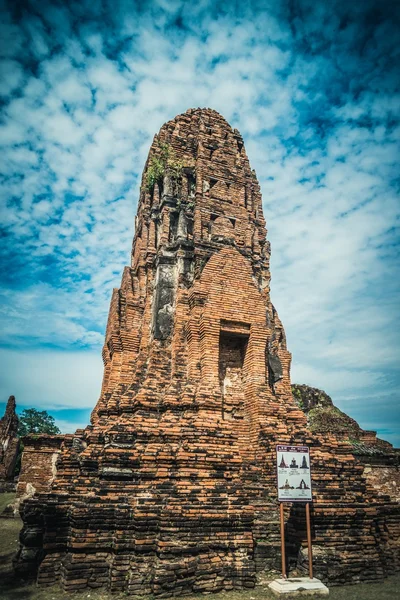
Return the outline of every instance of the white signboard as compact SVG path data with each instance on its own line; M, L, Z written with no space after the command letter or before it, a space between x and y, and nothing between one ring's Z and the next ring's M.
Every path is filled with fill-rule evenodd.
M277 453L277 472L278 500L281 502L289 501L308 502L312 501L311 479L310 458L309 448L306 446L295 446L277 445L276 449Z

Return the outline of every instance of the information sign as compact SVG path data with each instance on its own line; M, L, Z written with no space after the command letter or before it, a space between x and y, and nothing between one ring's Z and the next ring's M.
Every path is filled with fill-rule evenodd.
M276 449L277 453L277 472L278 500L281 502L312 502L310 456L309 449L307 446L297 446L277 445Z

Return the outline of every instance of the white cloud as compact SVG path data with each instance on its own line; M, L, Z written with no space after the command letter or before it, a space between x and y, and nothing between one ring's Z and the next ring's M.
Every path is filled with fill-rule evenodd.
M202 0L195 5L154 2L141 14L129 12L123 4L114 3L107 31L96 15L96 5L47 6L40 18L27 14L18 28L5 18L0 37L6 93L19 92L4 106L0 132L6 174L0 189L3 198L2 219L8 233L2 294L4 307L0 322L7 345L22 347L50 345L61 349L89 346L99 353L112 287L118 286L123 266L128 264L140 175L153 136L164 122L190 107L211 106L242 132L250 160L260 179L272 252L272 297L287 330L289 348L293 353L293 379L325 388L338 401L376 391L391 391L396 384L387 375L395 369L399 346L394 327L399 314L394 300L400 278L394 252L399 214L396 184L399 140L398 97L388 64L397 49L390 48L388 32L380 25L375 31L375 48L386 56L387 74L370 49L362 59L356 50L357 35L362 39L358 18L361 8L352 6L348 26L339 29L342 8L315 6L309 19L293 15L292 21L281 3L272 3L254 19L249 5L241 4L236 15L213 16L210 5ZM47 383L43 361L35 365L43 380L41 403L52 403L56 390ZM28 49L39 62L34 69L24 68ZM77 29L71 26L82 14L93 16ZM186 30L172 23L179 16L185 21ZM76 365L66 352L70 375Z

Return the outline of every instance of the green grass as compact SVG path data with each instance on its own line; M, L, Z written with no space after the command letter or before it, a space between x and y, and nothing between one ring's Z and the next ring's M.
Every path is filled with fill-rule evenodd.
M19 533L23 522L18 518L4 519L0 517L0 599L7 598L7 595L3 594L3 585L7 586L9 582L13 580L12 561L18 547ZM17 596L9 596L12 598ZM1 493L0 497L4 495ZM15 496L12 493L11 496Z
M2 512L3 512L7 505L13 501L15 497L15 493L0 493L0 516Z
M90 590L74 593L65 593L57 587L43 588L38 588L35 583L29 582L22 579L15 579L12 568L12 560L18 548L18 538L22 523L20 519L0 519L0 600L66 600L67 598L96 600L126 600L130 597L125 594L112 594L106 591ZM400 581L400 575L395 575L382 582L374 584L364 584L352 586L334 587L330 588L329 599L334 600L394 600L399 597ZM253 589L233 592L222 592L211 596L212 600L271 600L275 598L265 583ZM185 596L185 600L204 600L205 595L193 595ZM315 596L300 596L304 598L315 598ZM143 600L155 600L148 598L143 598Z

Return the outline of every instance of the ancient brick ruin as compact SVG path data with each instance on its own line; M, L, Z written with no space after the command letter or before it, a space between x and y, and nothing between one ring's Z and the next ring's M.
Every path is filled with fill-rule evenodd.
M14 471L19 449L18 426L19 421L15 411L16 407L15 396L10 396L7 403L4 415L0 420L0 491L8 490L10 485L13 481L14 475Z
M49 490L57 472L56 465L61 446L67 436L60 434L56 435L46 434L31 434L22 438L24 448L22 457L21 466L17 487L17 500L20 501L32 495L36 492L41 492Z
M376 431L363 430L356 421L334 405L330 396L322 390L305 385L292 384L292 392L297 404L308 418L308 426L315 434L333 433L338 437L346 439L351 443L354 453L360 456L367 455L379 457L389 464L395 464L400 451L399 449L394 449L390 443L377 437ZM392 461L388 457L392 455Z
M34 495L22 505L24 523L17 569L37 571L38 584L60 583L66 590L105 587L113 591L124 590L133 595L164 595L255 586L257 574L280 566L280 541L275 469L275 444L309 444L313 463L314 504L312 509L315 573L327 582L353 582L377 579L399 567L400 506L387 495L378 496L363 476L363 467L355 457L350 442L328 432L316 435L307 428L307 418L292 396L289 373L291 356L287 349L284 330L270 299L269 245L266 235L259 184L247 158L242 137L217 112L207 109L190 110L164 125L153 141L143 175L130 267L124 269L121 286L113 292L103 352L104 376L100 399L92 414L91 426L64 440L51 489ZM291 566L304 567L304 507L286 507L288 551Z

